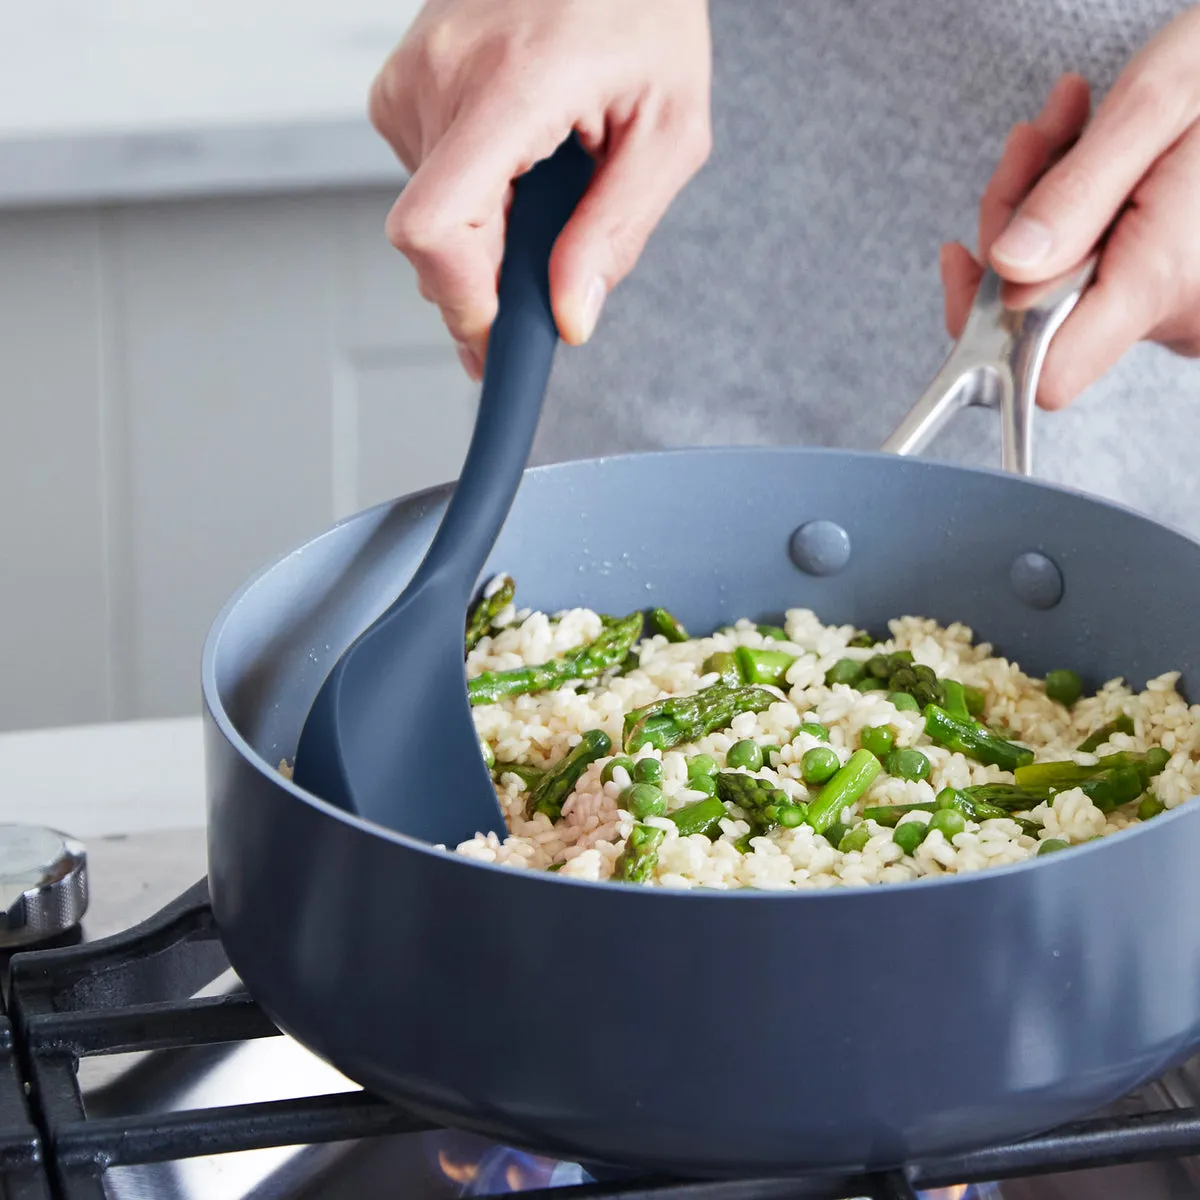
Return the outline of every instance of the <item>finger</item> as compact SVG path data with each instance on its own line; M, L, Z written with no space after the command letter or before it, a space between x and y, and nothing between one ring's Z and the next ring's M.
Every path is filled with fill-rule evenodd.
M606 152L584 197L556 243L550 263L551 296L557 322L567 343L578 345L590 338L606 296L634 266L649 236L677 194L706 160L710 147L707 113L664 111L656 114L640 111L624 127L610 132Z
M439 305L452 335L480 355L497 308L496 286L503 245L506 206L512 180L549 155L570 130L565 126L558 132L539 115L523 116L507 104L501 120L490 107L461 114L432 149L413 175L388 216L386 229L389 240L407 256L417 270L424 293Z
M1021 123L1012 128L1000 161L981 198L979 221L979 253L986 256L995 240L1012 219L1013 214L1049 160L1050 152L1048 139L1033 124Z
M1010 134L1003 156L982 198L980 212L979 251L985 259L992 244L1012 218L1014 212L1051 160L1077 139L1086 122L1090 105L1090 95L1087 83L1078 75L1064 75L1053 88L1040 114L1032 123L1016 125Z
M1200 336L1200 290L1195 281L1200 275L1200 249L1194 221L1195 190L1200 176L1200 131L1195 131L1159 163L1139 192L1136 201L1117 222L1106 244L1093 286L1086 292L1051 344L1039 386L1038 404L1047 409L1061 409L1104 374L1136 343L1147 338L1170 342L1190 327L1193 337Z
M1078 74L1069 73L1061 76L1051 91L1041 112L1032 124L1049 140L1053 151L1063 148L1079 137L1088 118L1090 110L1090 88L1086 80Z
M1072 150L1035 185L1016 218L992 246L991 257L998 270L1016 282L1037 282L1067 271L1089 253L1150 167L1176 142L1200 114L1200 74L1195 67L1195 43L1200 34L1199 7L1154 39L1132 62L1099 107L1095 117Z
M418 161L414 140L402 115L409 109L397 101L394 91L399 74L390 59L372 83L368 101L368 118L373 127L388 144L396 156L409 172L415 171Z
M960 337L981 278L983 273L983 268L965 246L957 243L943 245L939 258L939 266L943 284L946 328L952 339Z

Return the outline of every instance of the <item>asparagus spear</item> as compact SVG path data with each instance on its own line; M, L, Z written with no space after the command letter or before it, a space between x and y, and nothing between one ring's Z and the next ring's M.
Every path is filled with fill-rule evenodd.
M951 715L963 720L968 720L982 714L985 706L985 694L979 689L965 685L954 680L946 679L940 681L945 697L944 707Z
M776 702L777 696L757 687L734 687L722 681L691 695L664 699L626 713L624 720L624 750L631 752L645 745L650 745L660 750L696 740L714 731L725 727L741 712L760 712Z
M1014 770L1033 761L1033 752L1023 746L1004 740L973 721L957 719L936 704L927 704L924 710L926 733L934 742L987 764L995 765L1004 770Z
M548 771L531 793L526 804L527 814L540 812L556 822L561 815L563 805L584 772L591 763L608 754L611 749L611 738L601 730L590 730L584 734L581 742Z
M1097 777L1080 784L1080 788L1101 812L1107 813L1120 806L1138 799L1146 789L1143 776L1136 766L1123 766L1114 768Z
M522 764L507 762L496 762L492 769L493 776L498 779L505 774L512 774L521 779L527 790L531 791L539 785L546 775L546 771L535 767Z
M738 772L720 772L716 777L717 795L721 801L734 804L741 808L753 828L751 836L761 835L780 825L793 829L803 823L807 815L807 806L791 800L785 792L770 781Z
M787 641L788 637L786 631L781 627L769 624L758 623L756 627L757 632L765 638L775 641Z
M719 673L722 681L734 687L742 681L739 668L733 652L723 651L718 651L707 657L701 665L701 674Z
M638 612L610 623L606 623L597 639L546 663L500 672L486 672L469 681L468 691L471 704L489 704L510 696L555 689L572 680L591 678L619 664L623 661L642 631L643 615Z
M1069 760L1029 764L1017 769L1015 776L1018 786L1032 789L1047 788L1058 790L1078 786L1116 769L1131 768L1136 770L1143 782L1143 788L1164 769L1170 757L1169 753L1160 747L1153 747L1144 753L1124 751L1101 757L1096 764L1084 765Z
M1165 806L1153 793L1147 793L1142 799L1137 810L1138 819L1144 821L1149 820L1165 811Z
M1091 753L1110 740L1115 733L1121 733L1133 735L1135 731L1133 719L1123 712L1120 716L1100 727L1091 734L1078 746L1078 750L1082 752Z
M864 821L869 819L884 827L894 828L903 816L910 812L920 811L933 813L936 809L936 805L932 802L867 807L863 812Z
M758 649L742 646L735 650L734 657L741 680L750 684L768 684L776 686L784 686L786 672L796 660L796 656L783 651L768 649Z
M683 807L670 815L670 819L675 823L681 836L688 836L699 833L713 839L720 835L719 821L727 815L723 802L716 796L711 796Z
M864 794L881 770L879 760L867 750L860 749L855 752L824 786L816 798L809 806L807 821L818 833L824 833L839 819L844 808L854 803Z
M1018 785L999 783L979 784L960 789L970 800L993 806L1006 812L1028 811L1050 798L1052 793L1050 788L1029 788Z
M626 841L625 848L615 864L612 879L616 881L643 884L652 877L658 861L658 850L665 836L663 829L638 823L634 825Z
M900 661L895 666L898 656L892 655L887 657L892 668L887 680L887 689L891 692L904 692L912 696L922 708L932 704L939 705L944 701L944 684L938 678L932 669L922 664Z
M468 653L485 635L498 615L511 603L515 592L515 584L511 576L501 575L487 585L476 604L469 612L466 623L465 648Z
M1026 833L1035 834L1041 827L1037 822L1017 816L1010 812L985 800L969 794L967 789L956 789L947 787L941 790L936 797L936 809L952 809L958 812L965 818L979 822L991 819L1007 819L1015 821Z
M678 619L666 609L661 607L650 608L646 614L648 623L652 633L662 635L671 643L679 643L686 642L689 636L687 630Z

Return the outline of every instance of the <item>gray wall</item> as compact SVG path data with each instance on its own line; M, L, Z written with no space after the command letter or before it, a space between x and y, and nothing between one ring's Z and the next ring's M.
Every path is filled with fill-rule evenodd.
M257 198L0 215L0 730L197 712L198 658L204 633L223 600L257 566L333 520L379 500L457 476L473 420L476 389L462 374L435 310L418 297L411 271L382 237L390 192Z

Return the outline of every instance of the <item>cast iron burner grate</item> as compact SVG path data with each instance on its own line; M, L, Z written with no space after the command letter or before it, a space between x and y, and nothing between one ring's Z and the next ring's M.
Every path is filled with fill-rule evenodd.
M272 1147L328 1143L432 1130L432 1123L362 1091L132 1117L88 1117L79 1084L79 1060L89 1056L225 1044L279 1035L277 1029L246 993L208 997L196 995L228 969L210 907L206 881L201 881L143 924L99 942L17 954L10 963L7 1018L0 1013L0 1199L5 1200L105 1200L104 1175L112 1168ZM586 1182L522 1193L527 1200L774 1200L778 1198L915 1200L921 1190L1200 1154L1200 1106L1163 1112L1080 1122L1028 1140L876 1174L837 1180L772 1179L699 1183L668 1179L624 1179L617 1183Z

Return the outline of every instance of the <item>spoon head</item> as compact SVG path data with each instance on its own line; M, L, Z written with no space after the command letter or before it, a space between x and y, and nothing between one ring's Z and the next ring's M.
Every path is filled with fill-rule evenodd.
M298 785L345 810L420 840L451 847L482 832L507 833L488 768L484 765L467 695L463 648L462 607L430 585L400 599L396 607L361 636L343 656L319 692L300 736L293 777Z

